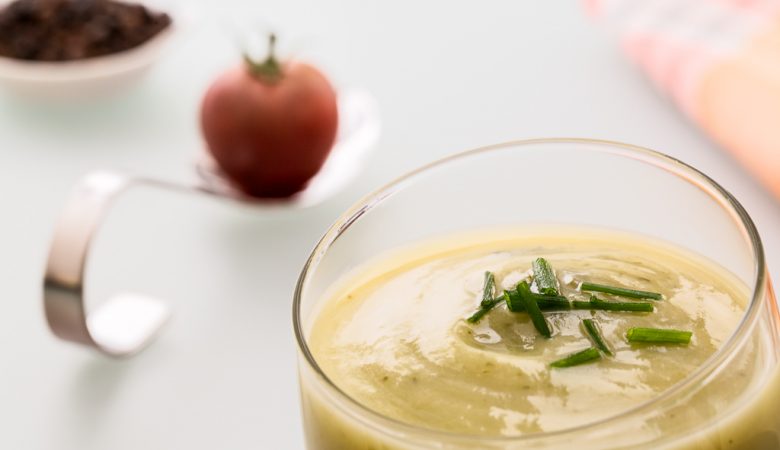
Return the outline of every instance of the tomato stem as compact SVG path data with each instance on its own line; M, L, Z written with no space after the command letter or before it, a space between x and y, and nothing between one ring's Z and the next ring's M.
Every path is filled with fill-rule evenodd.
M282 78L282 69L281 65L276 58L275 52L276 48L276 37L275 33L269 33L269 41L268 54L266 58L263 62L259 63L255 61L248 55L244 54L244 60L251 74L260 80L266 82L273 83Z

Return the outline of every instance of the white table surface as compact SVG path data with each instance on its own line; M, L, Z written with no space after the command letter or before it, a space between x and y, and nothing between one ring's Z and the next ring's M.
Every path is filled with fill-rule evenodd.
M295 449L303 446L296 380L295 348L291 325L291 295L300 267L317 238L342 210L363 194L411 168L454 151L517 138L559 136L606 138L651 147L678 157L711 175L742 201L762 232L770 264L780 268L780 207L733 159L703 136L628 63L604 31L588 20L574 2L450 2L308 1L228 2L213 0L208 3L186 2L201 11L201 22L178 48L135 88L110 99L65 108L13 98L0 92L0 272L3 283L0 321L0 449ZM174 320L154 345L133 359L116 361L56 340L47 330L41 307L41 277L52 225L71 185L94 168L121 168L169 178L186 178L202 145L196 121L200 96L214 75L237 60L236 48L223 25L233 18L252 18L275 25L294 52L321 64L339 85L368 87L377 97L383 116L383 136L366 170L347 191L314 209L270 216L250 208L206 198L141 190L130 194L114 210L94 252L90 291L98 295L111 289L132 289L169 299L176 309Z

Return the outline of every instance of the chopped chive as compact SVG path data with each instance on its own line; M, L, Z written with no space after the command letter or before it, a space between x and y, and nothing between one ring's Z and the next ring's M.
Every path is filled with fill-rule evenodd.
M504 301L504 297L500 297L493 299L486 307L481 304L479 309L466 320L470 323L477 323L489 312L496 306L503 301Z
M555 310L571 310L571 304L567 298L560 296L544 296L536 294L532 294L531 298L535 300L540 310L554 311Z
M587 282L583 282L580 286L580 290L583 291L599 292L630 298L646 299L661 300L663 296L659 293L616 287Z
M690 343L692 332L688 331L672 329L646 328L635 327L628 329L626 337L629 342L662 343L685 344Z
M517 291L519 294L519 298L526 311L530 317L534 326L540 334L547 338L551 338L551 331L536 301L531 294L530 288L527 282L523 281L517 285Z
M590 301L572 301L572 309L583 309L598 310L615 311L638 312L653 312L654 308L652 303L648 302L610 302L599 299L592 295Z
M481 303L481 307L485 308L489 306L493 301L493 297L495 290L495 277L493 273L487 270L484 275L484 281L483 294Z
M466 320L471 323L476 323L491 310L502 301L504 301L504 297L492 298L495 290L495 277L493 273L487 270L484 275L484 283L482 299L478 310Z
M503 295L507 305L508 309L513 312L524 312L525 308L520 298L520 294L515 290L509 290L511 291L504 290Z
M565 296L561 295L552 296L548 295L540 294L531 292L530 294L532 298L536 299L537 301L554 300L563 302L564 301L568 302L568 300Z
M530 293L531 297L535 300L541 311L562 310L567 310L571 309L571 304L567 298L562 296L547 296L539 294ZM520 294L515 290L511 290L509 291L504 291L508 309L513 312L524 312L526 311L520 299Z
M546 295L557 296L558 294L558 283L552 268L547 260L543 258L538 258L533 261L532 266L534 277L539 293Z
M561 359L555 361L550 364L551 367L562 368L570 367L590 362L601 358L601 354L598 348L592 347L586 349L569 355Z
M594 320L590 319L584 319L582 322L584 328L587 335L598 349L599 349L606 354L612 357L613 353L605 341L598 325Z

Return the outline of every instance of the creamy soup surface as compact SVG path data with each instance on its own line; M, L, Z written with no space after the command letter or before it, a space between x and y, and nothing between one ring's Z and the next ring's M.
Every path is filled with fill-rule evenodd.
M391 418L430 429L480 435L509 436L568 428L612 416L658 396L697 368L727 340L739 322L748 300L748 288L724 269L704 259L662 243L618 234L582 233L549 233L524 236L487 236L479 244L467 239L442 240L407 248L369 263L341 281L322 302L309 327L311 351L325 373L336 385L363 405ZM498 294L529 278L532 260L544 256L555 270L562 294L572 300L588 300L591 294L578 291L578 282L585 281L661 293L664 299L654 302L654 313L573 310L543 313L553 332L550 339L540 336L526 312L511 312L501 303L474 325L464 320L477 310L482 296L485 270L495 273ZM550 363L572 353L593 346L580 325L583 318L595 319L614 354L588 364L564 368L550 368ZM673 328L694 332L689 345L631 344L625 336L630 327ZM610 301L653 301L628 299L599 293L597 297Z

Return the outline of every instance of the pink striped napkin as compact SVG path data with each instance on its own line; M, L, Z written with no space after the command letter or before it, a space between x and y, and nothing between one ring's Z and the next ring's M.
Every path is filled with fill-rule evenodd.
M660 90L670 96L681 109L716 141L728 149L776 195L780 198L780 0L585 0L586 9L615 33L628 57L642 69Z

